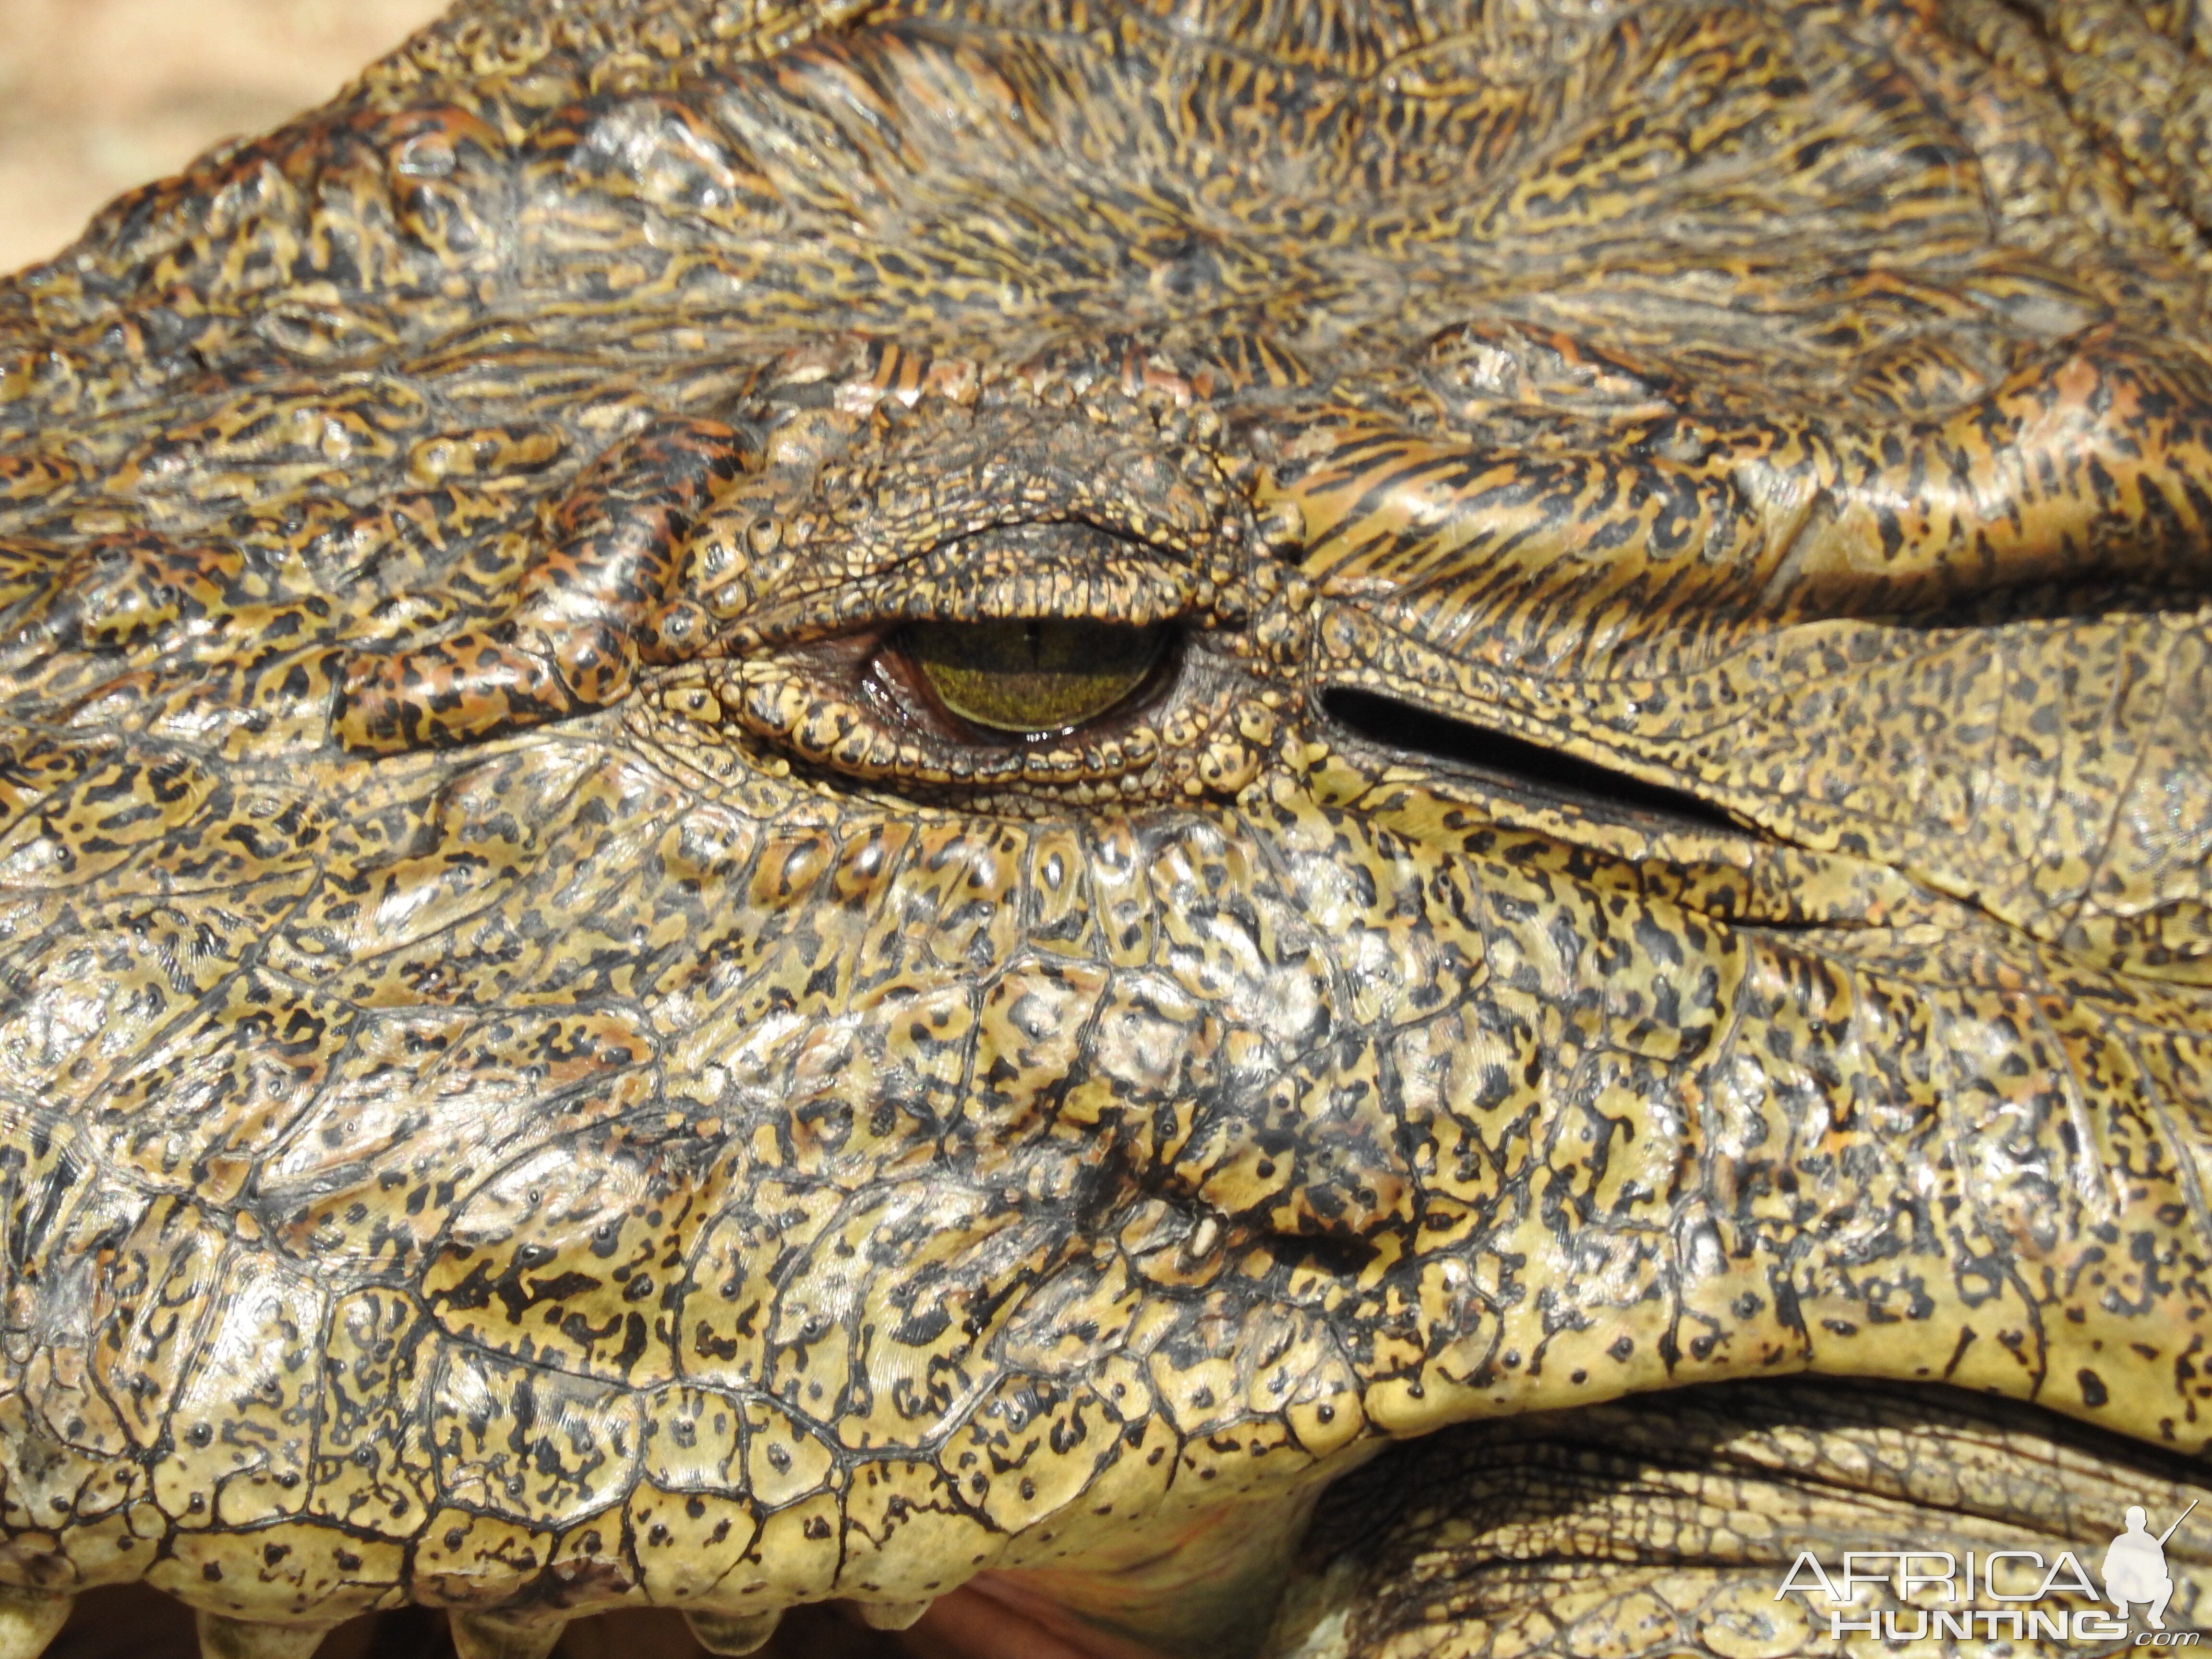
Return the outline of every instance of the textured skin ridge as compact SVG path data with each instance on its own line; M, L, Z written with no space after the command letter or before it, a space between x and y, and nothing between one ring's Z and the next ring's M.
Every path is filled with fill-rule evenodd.
M1643 1396L1812 1375L1899 1384L1878 1428L1938 1457L1998 1421L2182 1490L2207 1439L2212 942L2205 558L2212 492L2200 18L2123 4L1103 5L1093 0L919 0L861 9L602 2L462 5L321 110L118 202L64 255L0 288L0 1581L45 1594L145 1579L211 1615L308 1628L410 1602L519 1622L652 1603L757 1633L787 1607L842 1597L893 1623L985 1572L1183 1653L1218 1641L1166 1585L1158 1620L1096 1589L1157 1537L1290 1536L1319 1491L1388 1440L1452 1430L1450 1468L1484 1468L1488 1419L1557 1413L1632 1446L1706 1409ZM900 630L1012 618L1161 626L1169 642L1141 693L1069 730L994 738L932 704ZM1480 1482L1297 1583L1371 1586L1342 1654L1515 1652L1489 1591L1424 1603L1430 1544L1480 1579L1498 1556ZM1850 1460L1850 1389L1773 1383L1817 1443ZM1863 1487L1876 1533L1940 1499Z

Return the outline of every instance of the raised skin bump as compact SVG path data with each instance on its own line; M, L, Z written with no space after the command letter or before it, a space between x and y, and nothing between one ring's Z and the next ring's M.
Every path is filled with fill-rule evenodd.
M349 746L371 750L471 741L613 703L627 691L638 661L665 661L692 647L668 612L679 548L717 486L737 474L746 448L743 434L715 422L663 422L605 457L566 495L527 556L509 612L490 625L400 654L360 656L347 666L337 726Z
M2178 15L1880 5L1188 5L941 0L795 11L685 0L473 0L322 112L121 205L79 251L0 294L0 1577L154 1586L284 1632L404 1603L447 1608L463 1653L537 1654L600 1607L684 1608L730 1644L871 1607L967 1659L1289 1659L1315 1631L1358 1659L1749 1650L1744 1587L1782 1526L1918 1547L1938 1525L2052 1538L2137 1475L2179 1498L2212 1431L2198 1326L2212 1319L2212 829L2211 360L2185 166L2111 91L2202 47ZM1132 695L933 710L888 661L901 638L1028 623L1164 629L1174 642ZM1397 1476L1342 1484L1388 1441L1433 1433L1446 1492ZM1994 1435L2062 1476L2021 1500L1968 1450ZM1498 1491L1485 1457L1572 1455L1592 1451L1553 1487ZM1635 1459L1692 1456L1647 1483L1675 1509L1638 1532ZM1389 1548L1326 1547L1337 1492Z

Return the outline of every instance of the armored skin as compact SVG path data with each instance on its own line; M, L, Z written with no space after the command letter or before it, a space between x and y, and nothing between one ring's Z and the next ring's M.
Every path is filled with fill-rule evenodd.
M462 1659L536 1659L627 1608L680 1611L708 1650L804 1652L828 1602L939 1659L1532 1659L1888 1651L1774 1589L1801 1550L2102 1550L2134 1504L2160 1529L2203 1490L2212 1410L2212 12L2115 0L467 0L320 110L118 201L61 257L0 283L0 1659L39 1654L80 1594L143 1581L192 1608L214 1659L303 1659L342 1620L380 1613L386 1650L442 1607ZM2197 1617L2212 1551L2185 1525L2165 1546L2176 1630Z

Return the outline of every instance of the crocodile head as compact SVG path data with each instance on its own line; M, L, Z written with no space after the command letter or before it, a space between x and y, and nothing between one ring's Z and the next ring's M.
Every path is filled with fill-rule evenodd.
M298 1656L355 1614L447 1607L463 1655L544 1655L568 1620L624 1607L682 1610L715 1652L750 1651L791 1608L836 1601L938 1655L1783 1653L1802 1631L1769 1592L1797 1548L2118 1533L2127 1502L2179 1509L2212 1425L2212 935L2206 561L2212 481L2203 15L2106 0L1279 6L931 0L818 9L690 0L477 0L299 122L118 202L73 250L0 288L0 1501L1 1652L35 1654L79 1590L145 1581L195 1607L212 1655Z

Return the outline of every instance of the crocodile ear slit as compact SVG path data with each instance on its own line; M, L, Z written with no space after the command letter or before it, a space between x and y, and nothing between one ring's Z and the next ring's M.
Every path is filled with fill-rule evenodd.
M1492 774L1548 799L1562 799L1680 821L1700 830L1740 836L1747 832L1720 809L1685 792L1667 787L1370 689L1335 688L1322 695L1322 708L1332 720L1367 742Z

